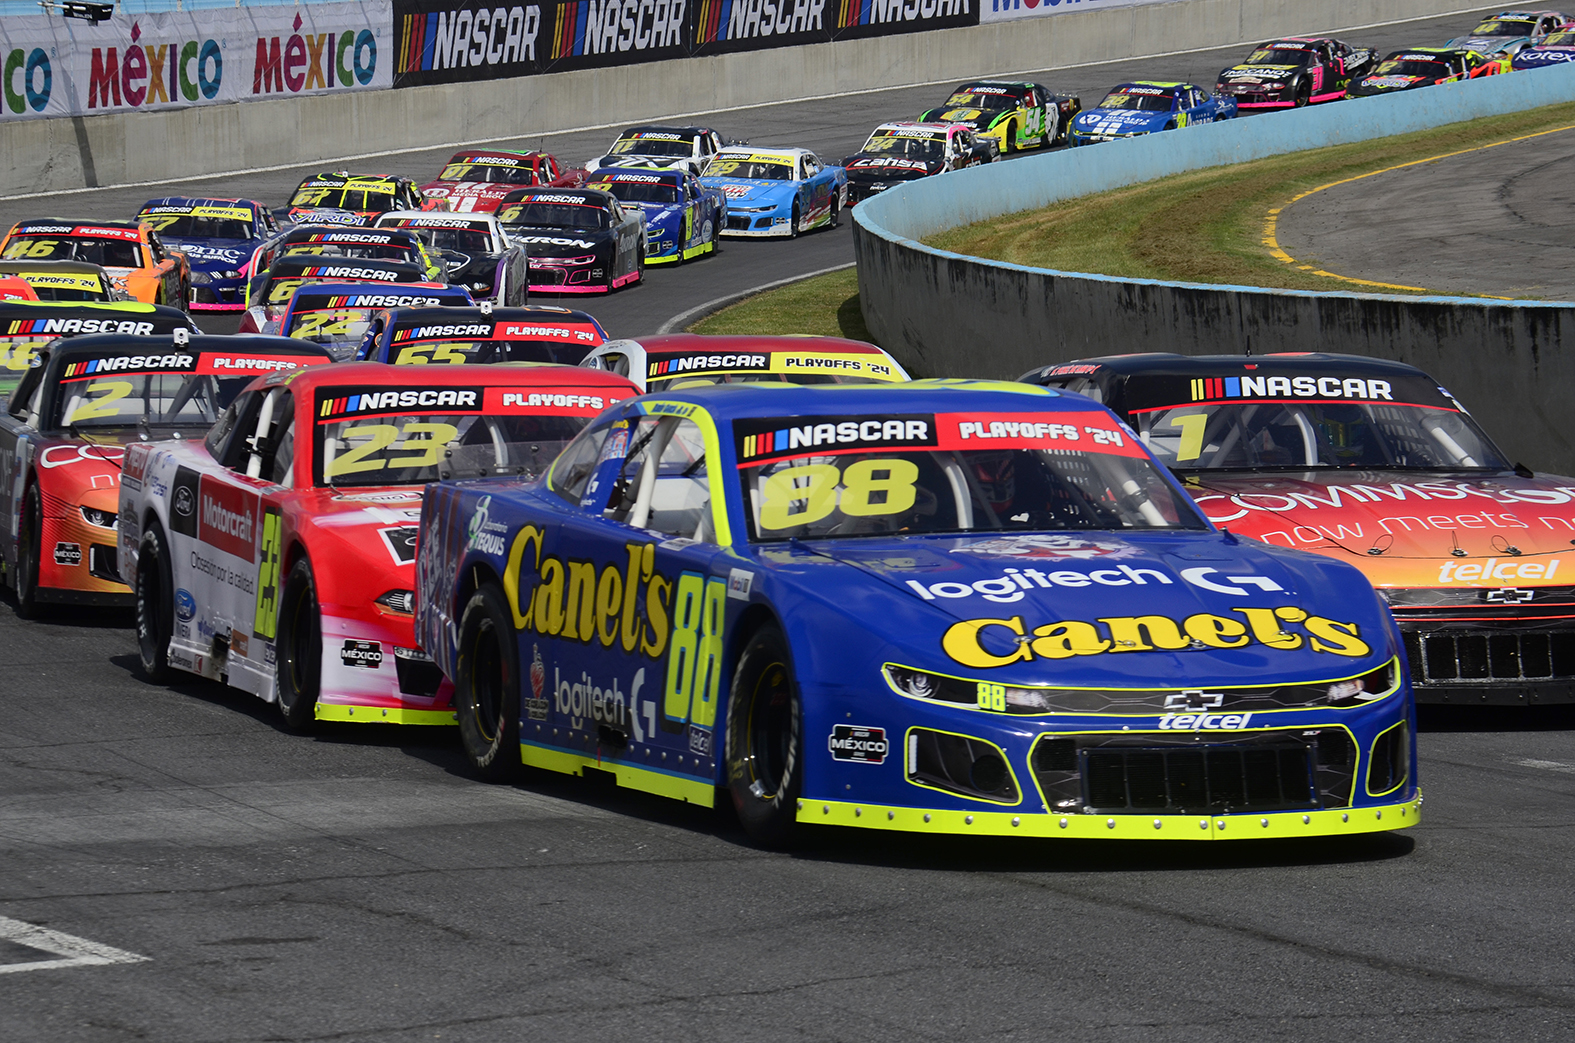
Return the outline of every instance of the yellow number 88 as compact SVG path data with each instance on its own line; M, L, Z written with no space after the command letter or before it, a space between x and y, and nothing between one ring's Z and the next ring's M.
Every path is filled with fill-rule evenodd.
M855 516L874 516L900 513L912 507L918 494L915 485L919 472L918 466L908 460L890 458L860 460L841 471L831 464L814 464L784 469L769 476L763 484L760 523L761 529L776 530L812 524L829 516L839 505L837 489L841 483L840 508L844 514ZM798 502L804 504L798 512L791 509Z

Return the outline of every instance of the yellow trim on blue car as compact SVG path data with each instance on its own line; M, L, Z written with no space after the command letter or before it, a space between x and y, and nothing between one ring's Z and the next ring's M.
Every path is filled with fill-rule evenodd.
M425 710L397 707L382 707L339 704L325 704L320 702L315 705L314 714L316 720L355 723L384 723L393 724L454 726L456 722L453 709Z

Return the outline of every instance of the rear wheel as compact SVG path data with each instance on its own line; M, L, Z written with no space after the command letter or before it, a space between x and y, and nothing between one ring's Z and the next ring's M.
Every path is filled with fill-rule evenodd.
M786 640L777 624L766 624L753 635L740 658L732 683L726 730L726 760L729 788L738 817L751 838L766 847L789 847L796 838L798 801L803 789L802 714Z
M462 614L454 695L457 722L466 757L481 777L490 782L510 782L521 773L520 746L520 678L512 618L504 595L496 587L484 586L471 597Z
M286 724L292 731L305 731L315 722L315 706L320 694L322 658L321 622L319 604L315 592L315 579L309 560L303 557L292 567L282 594L276 641L278 703Z
M37 599L40 567L42 518L40 494L36 485L31 485L25 494L20 519L15 589L18 616L24 619L36 619L43 611Z
M134 597L140 667L151 682L164 682L172 675L167 656L173 632L174 614L174 588L171 563L166 540L160 526L156 523L144 534L139 548L137 577Z

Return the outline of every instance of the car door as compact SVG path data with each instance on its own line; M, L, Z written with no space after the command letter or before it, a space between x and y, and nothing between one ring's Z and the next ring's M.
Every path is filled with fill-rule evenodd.
M550 689L551 724L567 731L584 749L599 746L603 757L631 756L633 764L708 785L714 777L715 732L722 689L729 557L718 544L708 471L719 463L707 453L705 432L694 419L666 414L644 415L629 406L609 426L575 511L567 513L555 544L562 556L562 598L536 596L534 611L550 613L545 622L553 637L522 650L522 672L540 673ZM554 467L553 482L567 461Z

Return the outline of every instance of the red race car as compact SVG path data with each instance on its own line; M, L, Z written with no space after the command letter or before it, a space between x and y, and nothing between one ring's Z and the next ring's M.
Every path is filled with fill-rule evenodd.
M0 549L8 565L21 616L33 616L42 603L130 606L132 593L118 575L116 549L118 489L125 446L146 438L193 437L208 429L240 390L260 373L295 369L329 362L328 353L311 344L279 338L232 338L195 335L179 328L161 335L85 335L37 349L38 364L28 369L0 422ZM161 313L144 317L149 328L166 317ZM121 317L110 311L111 329Z
M496 211L508 192L524 187L576 187L584 183L587 173L583 168L563 169L556 157L544 152L478 148L462 150L453 155L435 180L420 187L424 197L448 199L452 211L490 213Z
M390 366L379 363L341 363L312 372L274 375L252 383L231 405L205 439L150 442L129 446L120 496L122 570L134 588L142 668L155 680L180 670L223 681L278 704L289 727L302 730L317 720L452 724L451 687L413 637L415 560L423 485L440 478L505 475L528 479L542 472L563 445L604 408L638 393L629 380L562 365ZM503 530L482 511L470 520L467 538L477 545L497 546Z

